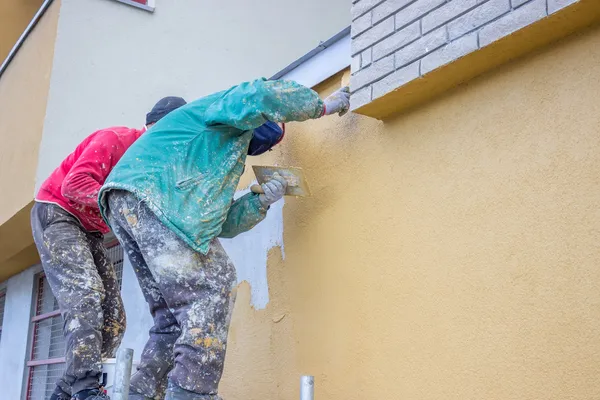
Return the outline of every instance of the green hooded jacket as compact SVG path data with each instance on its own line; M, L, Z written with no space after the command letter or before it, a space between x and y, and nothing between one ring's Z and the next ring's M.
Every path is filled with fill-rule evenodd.
M212 238L219 237L231 238L252 228L266 217L266 210L260 203L257 195L250 193L232 202L244 165L253 130L268 121L277 122L303 121L320 117L324 110L323 102L315 91L291 81L269 81L264 78L238 85L227 90L207 96L181 107L165 116L131 146L111 172L99 194L99 206L105 221L107 207L106 194L113 189L129 191L149 206L160 220L195 250L207 254Z

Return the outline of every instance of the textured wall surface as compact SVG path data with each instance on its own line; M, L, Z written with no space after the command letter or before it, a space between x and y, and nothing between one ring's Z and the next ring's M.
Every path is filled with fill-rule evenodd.
M559 10L578 1L574 0L354 0L352 10L353 64L351 85L354 93L353 108L357 108L399 87L459 58L478 50Z
M60 2L57 0L51 5L0 78L0 187L2 191L0 197L0 282L37 262L37 254L32 251L33 242L29 220L29 210L33 197L40 144L46 110Z
M52 61L60 1L56 1L47 11L0 79L0 144L0 186L5 189L0 199L0 224L2 224L32 200L39 145L41 139L52 66Z
M43 2L43 0L3 0L0 4L0 64L2 63L38 10Z
M596 101L600 85L600 29L592 30L523 60L487 74L425 106L386 123L355 115L290 125L284 144L265 158L252 160L258 164L277 163L305 168L314 197L286 200L284 215L285 262L274 249L268 263L270 302L264 310L255 311L250 305L250 288L245 284L240 288L230 338L228 360L221 392L229 400L296 399L300 374L315 374L317 399L408 399L589 400L600 392L598 373L600 362L600 270L596 262L600 257L600 179L600 107ZM324 95L340 85L339 76L320 88Z

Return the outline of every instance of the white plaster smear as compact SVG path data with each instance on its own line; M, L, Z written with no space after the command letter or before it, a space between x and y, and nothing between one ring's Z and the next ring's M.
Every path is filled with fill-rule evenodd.
M236 267L238 283L246 281L251 285L251 304L256 309L264 309L269 301L269 293L267 277L267 258L269 250L276 246L280 246L283 258L285 259L283 236L283 212L284 200L282 199L271 206L265 219L254 228L232 239L220 239L223 246ZM249 187L237 193L235 199L249 192Z

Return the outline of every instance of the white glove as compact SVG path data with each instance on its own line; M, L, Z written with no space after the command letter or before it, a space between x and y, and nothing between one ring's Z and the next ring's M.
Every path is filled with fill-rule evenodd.
M282 176L277 173L274 173L272 179L265 183L261 185L264 193L259 195L259 200L264 208L268 208L272 204L276 202L281 199L284 195L286 191L287 187L287 182Z
M345 86L335 92L329 96L324 100L325 106L325 115L331 115L337 113L341 116L345 114L349 110L350 106L350 90L348 86Z

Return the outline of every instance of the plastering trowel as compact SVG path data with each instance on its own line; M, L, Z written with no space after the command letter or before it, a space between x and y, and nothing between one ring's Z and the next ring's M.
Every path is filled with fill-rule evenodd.
M296 196L303 197L310 196L310 191L302 169L293 167L258 166L253 166L253 169L259 184L263 184L271 179L274 173L279 173L288 183L287 189L285 195L290 196ZM262 194L264 193L260 185L254 185L250 188L253 193Z

